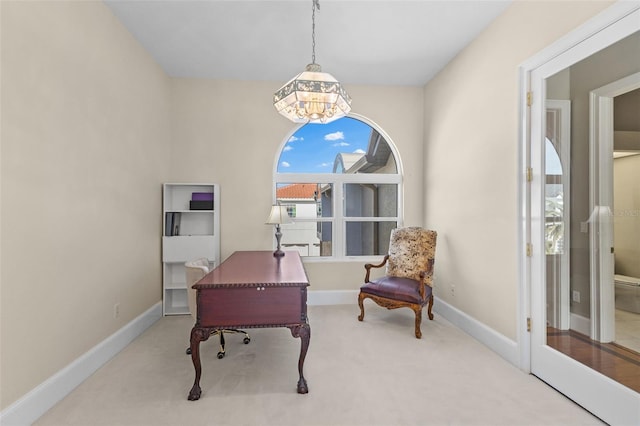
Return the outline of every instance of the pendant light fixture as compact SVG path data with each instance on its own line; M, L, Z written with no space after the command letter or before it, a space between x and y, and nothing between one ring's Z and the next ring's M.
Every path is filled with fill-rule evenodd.
M351 109L351 99L342 85L330 74L322 72L319 64L315 63L315 15L316 7L319 11L319 0L312 0L312 63L307 65L305 71L297 75L278 90L274 95L274 106L279 113L295 123L328 123L348 114Z

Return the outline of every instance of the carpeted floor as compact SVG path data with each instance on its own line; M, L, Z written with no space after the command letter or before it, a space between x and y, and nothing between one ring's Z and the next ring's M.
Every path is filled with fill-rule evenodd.
M202 396L198 402L186 400L195 376L191 358L185 354L192 321L188 316L162 318L36 422L37 426L58 425L286 425L603 425L601 421L538 379L519 370L436 314L434 321L424 319L422 325L423 337L419 340L413 336L413 312L408 309L391 311L366 303L365 322L357 322L357 305L309 306L311 341L304 368L309 390L307 395L296 394L300 340L293 338L288 329L249 329L252 341L246 346L240 336L227 336L227 357L217 360L218 340L213 337L201 345L203 370L201 382Z

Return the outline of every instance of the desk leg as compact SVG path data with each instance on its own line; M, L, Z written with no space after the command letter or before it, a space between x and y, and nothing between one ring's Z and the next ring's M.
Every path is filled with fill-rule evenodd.
M297 386L297 393L304 394L308 393L308 387L305 379L303 375L303 367L310 340L310 328L309 324L298 324L300 325L290 326L291 333L293 337L301 337L301 348L299 360L298 365L299 376L299 380Z
M201 364L199 350L201 340L202 341L206 341L210 335L210 330L194 327L191 332L191 336L190 345L192 361L195 369L195 380L192 388L188 396L188 400L198 400L201 395L201 389L199 383L201 375Z

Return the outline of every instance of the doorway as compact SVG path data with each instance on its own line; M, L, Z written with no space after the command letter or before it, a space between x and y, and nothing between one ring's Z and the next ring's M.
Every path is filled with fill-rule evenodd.
M580 362L575 356L554 346L555 332L577 333L596 343L605 342L612 335L614 312L612 230L611 222L613 205L607 198L613 190L605 180L607 163L613 163L613 149L607 149L605 139L599 137L609 132L603 126L589 127L595 116L590 111L591 91L640 71L640 11L636 4L595 29L591 28L578 40L561 50L554 46L554 53L530 67L523 77L531 99L525 120L528 125L524 161L530 176L523 188L525 227L524 233L529 254L523 261L530 304L529 360L531 372L608 423L615 424L640 424L640 393ZM549 99L570 101L570 136L568 140L554 139L553 115L549 113ZM562 151L569 149L569 164L562 161ZM550 167L554 157L559 157L559 167ZM568 274L563 269L563 257L568 260ZM640 375L640 363L636 367Z
M599 193L593 197L600 200L601 207L606 207L606 215L597 217L596 224L599 237L592 240L599 250L593 251L593 261L600 265L600 276L592 279L600 282L600 289L591 289L595 299L600 301L599 318L592 322L592 336L605 343L613 342L617 345L640 353L640 255L640 156L640 101L640 71L610 83L591 92L590 106L591 114L592 153L596 151L599 155L592 154L592 164L598 167L591 173L597 177Z

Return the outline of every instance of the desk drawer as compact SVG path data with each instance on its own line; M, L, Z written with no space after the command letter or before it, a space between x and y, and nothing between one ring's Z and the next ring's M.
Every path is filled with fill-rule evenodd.
M245 288L222 288L202 289L198 291L198 312L200 319L200 325L204 327L233 326L259 326L297 324L301 322L301 316L306 314L306 287L247 287Z

